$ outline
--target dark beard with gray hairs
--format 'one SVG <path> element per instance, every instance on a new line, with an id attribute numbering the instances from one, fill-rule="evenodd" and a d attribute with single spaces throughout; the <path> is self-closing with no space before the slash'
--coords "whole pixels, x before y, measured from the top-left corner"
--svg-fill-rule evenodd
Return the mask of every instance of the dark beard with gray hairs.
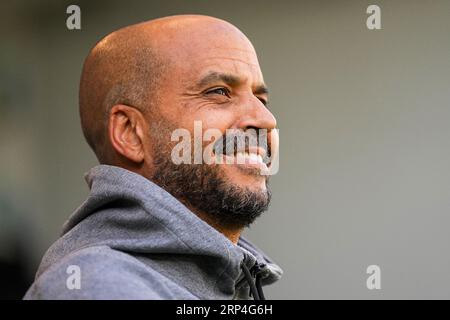
<path id="1" fill-rule="evenodd" d="M 215 223 L 222 226 L 230 228 L 240 228 L 247 227 L 269 207 L 271 197 L 271 193 L 266 179 L 266 190 L 262 191 L 252 191 L 248 188 L 237 185 L 227 180 L 220 168 L 219 164 L 174 164 L 171 159 L 170 143 L 164 143 L 160 134 L 154 150 L 158 150 L 155 154 L 154 162 L 155 172 L 151 180 L 170 193 L 176 198 L 189 207 L 196 209 L 205 214 Z"/>

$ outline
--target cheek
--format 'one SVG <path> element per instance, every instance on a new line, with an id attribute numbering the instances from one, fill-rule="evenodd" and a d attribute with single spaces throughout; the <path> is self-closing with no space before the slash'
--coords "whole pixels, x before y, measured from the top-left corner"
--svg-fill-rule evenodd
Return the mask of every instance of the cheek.
<path id="1" fill-rule="evenodd" d="M 194 126 L 194 122 L 201 125 L 203 130 L 212 129 L 218 129 L 222 132 L 231 127 L 238 121 L 238 115 L 235 108 L 231 105 L 226 105 L 220 106 L 208 103 L 200 99 L 193 99 L 189 101 L 179 101 L 178 105 L 180 106 L 175 114 L 170 115 L 179 125 L 181 127 L 193 132 Z"/>
<path id="2" fill-rule="evenodd" d="M 225 130 L 231 128 L 237 120 L 237 118 L 235 114 L 229 110 L 221 110 L 217 108 L 210 108 L 212 109 L 202 111 L 195 114 L 195 121 L 201 121 L 204 130 L 209 129 L 218 129 L 222 132 L 225 132 Z"/>
<path id="3" fill-rule="evenodd" d="M 236 122 L 235 116 L 231 113 L 226 111 L 218 110 L 216 108 L 209 110 L 204 110 L 187 115 L 181 119 L 180 127 L 187 129 L 195 140 L 200 139 L 204 149 L 216 140 L 216 138 L 220 137 L 225 134 L 226 130 L 233 127 Z"/>

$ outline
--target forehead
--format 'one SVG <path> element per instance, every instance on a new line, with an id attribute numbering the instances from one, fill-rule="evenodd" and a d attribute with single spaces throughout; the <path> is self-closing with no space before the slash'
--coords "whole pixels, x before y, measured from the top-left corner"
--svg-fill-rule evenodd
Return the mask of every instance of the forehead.
<path id="1" fill-rule="evenodd" d="M 226 74 L 232 77 L 240 79 L 240 82 L 252 85 L 263 83 L 263 77 L 256 55 L 253 51 L 247 51 L 224 48 L 218 48 L 215 50 L 202 51 L 197 54 L 193 53 L 180 68 L 180 80 L 183 80 L 188 83 L 196 82 L 201 79 L 210 78 L 218 78 L 216 77 L 208 77 L 209 75 L 220 74 Z"/>
<path id="2" fill-rule="evenodd" d="M 175 39 L 171 44 L 172 49 L 170 53 L 173 70 L 177 75 L 179 80 L 192 81 L 203 77 L 211 72 L 219 72 L 236 75 L 253 83 L 255 82 L 262 83 L 263 79 L 256 52 L 249 40 L 241 33 L 234 31 L 224 30 L 220 28 L 212 29 L 207 32 L 204 30 L 192 33 L 189 37 Z"/>

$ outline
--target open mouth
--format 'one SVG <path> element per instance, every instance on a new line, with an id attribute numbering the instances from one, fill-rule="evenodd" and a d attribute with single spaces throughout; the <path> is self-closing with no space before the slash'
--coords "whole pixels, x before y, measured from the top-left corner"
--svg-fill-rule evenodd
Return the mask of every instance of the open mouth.
<path id="1" fill-rule="evenodd" d="M 232 145 L 228 144 L 228 148 L 224 143 L 223 148 L 222 146 L 215 148 L 214 155 L 216 159 L 218 164 L 227 164 L 238 165 L 248 167 L 258 168 L 263 171 L 267 171 L 271 164 L 271 158 L 270 147 L 264 146 L 249 146 L 248 144 L 243 148 L 239 148 L 236 144 Z"/>
<path id="2" fill-rule="evenodd" d="M 270 162 L 265 162 L 264 159 L 267 158 L 263 155 L 266 153 L 262 148 L 251 148 L 250 150 L 244 151 L 240 151 L 236 152 L 232 155 L 222 154 L 221 156 L 225 158 L 226 159 L 231 159 L 233 160 L 232 164 L 256 164 L 268 166 Z M 251 149 L 256 149 L 254 150 Z"/>

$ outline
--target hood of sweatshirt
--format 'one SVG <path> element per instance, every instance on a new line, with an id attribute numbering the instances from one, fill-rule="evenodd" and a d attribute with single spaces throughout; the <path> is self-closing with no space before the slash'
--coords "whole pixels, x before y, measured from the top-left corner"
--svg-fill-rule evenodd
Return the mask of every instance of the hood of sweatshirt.
<path id="1" fill-rule="evenodd" d="M 257 270 L 262 285 L 269 285 L 281 278 L 282 270 L 257 248 L 243 237 L 235 244 L 198 217 L 169 193 L 143 176 L 115 166 L 100 165 L 91 169 L 85 176 L 90 189 L 90 194 L 84 203 L 75 211 L 64 225 L 62 237 L 49 249 L 44 257 L 35 279 L 37 279 L 59 261 L 84 249 L 94 247 L 108 247 L 126 254 L 135 261 L 143 264 L 148 268 L 191 293 L 192 297 L 174 296 L 174 298 L 223 299 L 248 299 L 251 286 L 248 279 L 248 270 Z"/>

